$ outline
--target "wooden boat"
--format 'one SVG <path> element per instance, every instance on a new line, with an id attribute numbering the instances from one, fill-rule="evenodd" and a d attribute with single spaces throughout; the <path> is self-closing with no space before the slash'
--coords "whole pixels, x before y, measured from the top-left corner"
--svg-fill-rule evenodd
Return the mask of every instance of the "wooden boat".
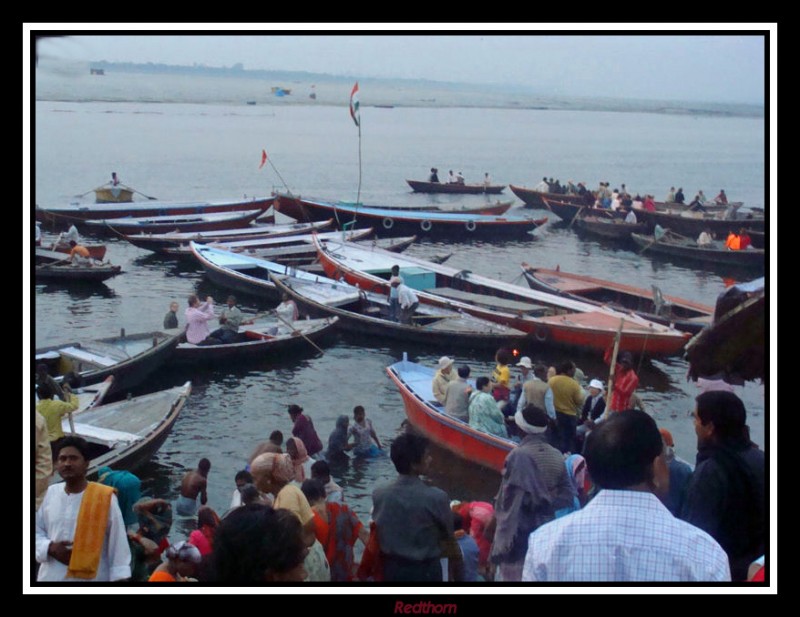
<path id="1" fill-rule="evenodd" d="M 432 182 L 406 179 L 406 181 L 414 192 L 425 193 L 473 194 L 499 194 L 504 190 L 506 185 L 489 185 L 481 183 L 470 184 L 448 183 Z"/>
<path id="2" fill-rule="evenodd" d="M 475 214 L 499 216 L 505 214 L 513 205 L 514 201 L 502 201 L 497 200 L 494 204 L 472 205 L 460 204 L 447 207 L 442 207 L 430 204 L 420 205 L 405 205 L 399 206 L 385 205 L 377 206 L 373 205 L 367 207 L 411 212 L 438 212 L 468 214 Z"/>
<path id="3" fill-rule="evenodd" d="M 674 296 L 664 295 L 658 287 L 654 285 L 648 290 L 582 275 L 572 274 L 556 269 L 537 268 L 523 263 L 522 268 L 526 281 L 531 288 L 550 293 L 562 295 L 594 304 L 608 306 L 623 311 L 632 311 L 644 318 L 659 323 L 670 325 L 680 330 L 696 333 L 710 323 L 713 312 L 713 307 Z"/>
<path id="4" fill-rule="evenodd" d="M 562 199 L 557 199 L 551 198 L 545 195 L 541 198 L 546 208 L 553 212 L 557 216 L 567 223 L 572 223 L 574 219 L 576 226 L 580 216 L 593 214 L 596 210 L 590 206 L 577 201 L 566 201 Z M 602 209 L 598 211 L 604 216 L 616 218 L 622 218 L 622 213 L 615 211 Z M 639 216 L 639 211 L 636 211 L 637 217 Z"/>
<path id="5" fill-rule="evenodd" d="M 579 195 L 570 195 L 562 193 L 545 193 L 526 188 L 523 186 L 516 186 L 510 183 L 508 186 L 512 193 L 521 199 L 528 208 L 548 209 L 545 198 L 563 200 L 567 199 L 578 202 Z"/>
<path id="6" fill-rule="evenodd" d="M 82 223 L 87 229 L 97 232 L 111 231 L 119 235 L 130 235 L 140 233 L 153 233 L 157 234 L 187 232 L 215 231 L 248 227 L 258 217 L 266 211 L 262 209 L 245 211 L 142 217 L 129 217 L 110 219 L 89 219 Z"/>
<path id="7" fill-rule="evenodd" d="M 732 230 L 738 232 L 740 228 L 747 228 L 757 232 L 765 230 L 765 221 L 763 217 L 754 216 L 752 212 L 744 212 L 736 210 L 730 210 L 714 213 L 707 213 L 687 211 L 677 212 L 668 210 L 662 212 L 636 211 L 638 219 L 648 223 L 654 228 L 656 224 L 677 233 L 693 238 L 697 238 L 701 232 L 707 229 L 716 236 L 726 236 Z"/>
<path id="8" fill-rule="evenodd" d="M 227 242 L 228 241 L 203 243 L 197 240 L 191 240 L 198 244 L 206 244 L 224 250 L 270 259 L 274 256 L 284 256 L 288 258 L 297 255 L 307 255 L 309 250 L 313 251 L 312 234 L 308 233 L 299 234 L 283 235 L 275 237 L 256 238 L 246 240 Z M 175 256 L 191 256 L 190 241 L 178 246 L 164 249 L 163 253 Z M 372 228 L 367 228 L 346 232 L 346 237 L 354 241 L 369 238 L 372 234 Z M 342 237 L 343 231 L 330 231 L 317 233 L 318 237 L 323 240 Z"/>
<path id="9" fill-rule="evenodd" d="M 501 474 L 508 453 L 516 446 L 514 441 L 486 433 L 473 428 L 466 422 L 448 415 L 443 408 L 432 396 L 432 381 L 435 373 L 434 369 L 408 361 L 405 353 L 402 361 L 393 364 L 386 368 L 387 375 L 397 387 L 402 397 L 406 415 L 410 424 L 434 443 L 462 458 L 495 471 Z"/>
<path id="10" fill-rule="evenodd" d="M 754 248 L 765 249 L 766 239 L 765 240 L 766 232 L 764 231 L 756 231 L 745 228 L 749 236 L 750 236 L 752 245 Z"/>
<path id="11" fill-rule="evenodd" d="M 163 254 L 188 254 L 188 246 L 190 241 L 204 244 L 255 241 L 255 242 L 306 234 L 331 228 L 333 224 L 333 218 L 326 221 L 307 223 L 276 224 L 256 225 L 234 229 L 224 229 L 211 231 L 179 232 L 172 232 L 160 234 L 139 232 L 134 234 L 119 233 L 120 237 L 140 248 Z M 116 231 L 116 226 L 112 221 L 111 228 Z"/>
<path id="12" fill-rule="evenodd" d="M 736 218 L 725 218 L 726 213 L 700 213 L 688 211 L 677 213 L 672 211 L 654 212 L 643 210 L 635 210 L 639 223 L 646 223 L 649 230 L 653 230 L 656 224 L 675 232 L 695 238 L 705 229 L 710 230 L 712 234 L 719 235 L 744 227 L 758 231 L 763 231 L 765 223 L 764 218 L 740 218 L 745 214 L 738 212 L 729 213 Z M 544 196 L 543 200 L 554 214 L 566 222 L 571 223 L 575 218 L 585 214 L 590 214 L 593 209 L 580 203 L 551 199 Z M 621 218 L 621 213 L 603 210 L 603 214 Z"/>
<path id="13" fill-rule="evenodd" d="M 586 203 L 585 199 L 580 195 L 572 193 L 561 193 L 543 192 L 519 186 L 509 185 L 510 190 L 529 207 L 536 208 L 548 209 L 547 200 L 577 205 L 591 206 L 592 203 Z M 707 202 L 703 207 L 709 212 L 723 212 L 728 209 L 737 210 L 743 206 L 743 202 L 730 202 L 724 206 L 711 202 Z M 676 202 L 653 202 L 658 211 L 687 211 L 690 204 L 680 204 Z M 595 194 L 591 191 L 592 202 L 595 198 Z"/>
<path id="14" fill-rule="evenodd" d="M 87 474 L 90 478 L 95 477 L 99 468 L 107 466 L 117 470 L 134 471 L 152 458 L 165 441 L 191 393 L 191 382 L 186 381 L 183 385 L 157 392 L 97 406 L 74 417 L 74 434 L 87 440 L 90 447 L 90 462 Z M 62 421 L 62 428 L 66 436 L 73 434 L 67 418 Z"/>
<path id="15" fill-rule="evenodd" d="M 535 228 L 545 223 L 548 219 L 533 220 L 521 217 L 506 217 L 469 214 L 463 214 L 456 212 L 420 212 L 362 206 L 350 204 L 318 201 L 298 198 L 279 194 L 275 198 L 274 204 L 275 210 L 298 220 L 318 220 L 333 217 L 337 220 L 339 227 L 358 225 L 375 227 L 385 235 L 400 235 L 419 234 L 423 236 L 446 237 L 453 240 L 480 238 L 494 238 L 529 237 Z"/>
<path id="16" fill-rule="evenodd" d="M 179 333 L 156 331 L 126 335 L 123 328 L 119 336 L 86 341 L 79 341 L 44 347 L 36 350 L 34 359 L 36 364 L 43 363 L 47 364 L 51 372 L 59 381 L 67 372 L 75 371 L 82 377 L 85 384 L 89 385 L 102 381 L 111 374 L 115 377 L 111 391 L 120 392 L 138 385 L 149 375 L 160 368 L 172 354 L 179 339 Z"/>
<path id="17" fill-rule="evenodd" d="M 36 220 L 46 223 L 74 224 L 79 225 L 86 220 L 98 220 L 128 217 L 145 217 L 242 211 L 247 210 L 265 210 L 271 208 L 273 197 L 233 201 L 197 202 L 181 202 L 155 201 L 113 204 L 96 204 L 74 203 L 66 205 L 43 208 L 37 205 L 35 211 Z"/>
<path id="18" fill-rule="evenodd" d="M 72 247 L 65 241 L 57 242 L 57 236 L 48 236 L 42 238 L 42 242 L 39 246 L 44 249 L 59 253 L 66 254 L 70 252 Z M 107 246 L 103 243 L 95 243 L 81 242 L 81 245 L 85 247 L 89 252 L 91 258 L 100 261 L 104 260 L 107 250 Z"/>
<path id="19" fill-rule="evenodd" d="M 252 324 L 240 326 L 237 341 L 229 344 L 209 345 L 196 345 L 186 342 L 179 343 L 175 349 L 174 362 L 190 364 L 262 359 L 280 356 L 295 348 L 312 347 L 308 340 L 317 341 L 335 328 L 338 320 L 335 316 L 319 319 L 298 320 L 289 325 L 272 317 L 263 317 Z"/>
<path id="20" fill-rule="evenodd" d="M 622 218 L 581 214 L 575 220 L 574 227 L 578 230 L 590 235 L 612 240 L 623 241 L 630 241 L 630 233 L 647 233 L 650 227 L 648 223 L 626 223 Z"/>
<path id="21" fill-rule="evenodd" d="M 686 356 L 690 364 L 689 375 L 692 379 L 720 375 L 732 383 L 742 380 L 752 380 L 759 379 L 763 382 L 767 377 L 766 367 L 767 333 L 766 328 L 765 285 L 763 277 L 750 282 L 732 286 L 718 297 L 713 322 L 690 340 L 686 347 Z"/>
<path id="22" fill-rule="evenodd" d="M 303 271 L 289 265 L 285 265 L 240 253 L 236 253 L 192 242 L 190 246 L 193 256 L 203 268 L 207 278 L 220 286 L 248 294 L 274 299 L 278 299 L 280 296 L 269 274 L 290 275 L 311 280 L 315 280 L 315 275 Z"/>
<path id="23" fill-rule="evenodd" d="M 414 290 L 422 303 L 459 310 L 490 321 L 504 324 L 532 335 L 537 343 L 594 350 L 602 353 L 613 344 L 620 322 L 624 319 L 620 348 L 637 354 L 656 355 L 671 355 L 680 353 L 690 334 L 626 313 L 621 313 L 613 309 L 534 290 L 404 255 L 398 255 L 345 242 L 329 241 L 324 245 L 317 243 L 319 261 L 328 277 L 338 280 L 342 279 L 365 290 L 388 295 L 391 266 L 398 265 L 406 284 Z"/>
<path id="24" fill-rule="evenodd" d="M 105 186 L 94 189 L 95 197 L 95 202 L 99 204 L 112 203 L 129 203 L 133 202 L 134 190 L 127 187 L 119 186 L 112 187 L 110 186 Z"/>
<path id="25" fill-rule="evenodd" d="M 35 252 L 36 264 L 34 270 L 36 280 L 72 282 L 100 282 L 122 273 L 121 266 L 95 261 L 87 265 L 71 264 L 67 254 L 36 247 Z"/>
<path id="26" fill-rule="evenodd" d="M 459 347 L 496 349 L 520 342 L 527 337 L 524 332 L 449 309 L 421 304 L 412 317 L 412 324 L 399 323 L 389 319 L 389 304 L 387 296 L 362 290 L 345 282 L 321 277 L 311 280 L 287 276 L 272 275 L 272 279 L 278 289 L 292 297 L 298 305 L 314 315 L 332 315 L 338 318 L 343 328 L 360 334 L 404 341 L 412 341 L 426 345 L 439 345 L 449 348 Z"/>
<path id="27" fill-rule="evenodd" d="M 632 234 L 632 239 L 641 248 L 640 253 L 657 254 L 687 259 L 707 264 L 711 263 L 763 269 L 765 265 L 765 251 L 762 249 L 728 250 L 722 241 L 716 240 L 710 245 L 703 247 L 699 247 L 694 239 L 685 237 L 668 231 L 658 242 L 653 235 Z"/>

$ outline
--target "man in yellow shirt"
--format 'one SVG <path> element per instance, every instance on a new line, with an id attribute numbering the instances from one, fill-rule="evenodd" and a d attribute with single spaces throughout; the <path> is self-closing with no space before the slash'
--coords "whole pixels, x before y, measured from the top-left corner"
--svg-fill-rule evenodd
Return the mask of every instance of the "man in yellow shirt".
<path id="1" fill-rule="evenodd" d="M 576 436 L 577 420 L 582 408 L 585 395 L 579 383 L 573 378 L 576 368 L 573 362 L 567 360 L 557 368 L 557 374 L 549 379 L 548 384 L 553 394 L 553 402 L 556 412 L 556 418 L 558 437 L 558 447 L 562 453 L 576 452 L 576 446 L 575 442 Z"/>
<path id="2" fill-rule="evenodd" d="M 51 387 L 46 384 L 40 384 L 37 390 L 37 394 L 40 400 L 35 410 L 44 417 L 52 452 L 54 458 L 57 447 L 57 441 L 64 437 L 62 426 L 62 417 L 67 414 L 77 409 L 79 400 L 76 395 L 71 392 L 67 384 L 62 384 L 62 388 L 68 401 L 62 401 L 54 398 L 54 393 Z"/>

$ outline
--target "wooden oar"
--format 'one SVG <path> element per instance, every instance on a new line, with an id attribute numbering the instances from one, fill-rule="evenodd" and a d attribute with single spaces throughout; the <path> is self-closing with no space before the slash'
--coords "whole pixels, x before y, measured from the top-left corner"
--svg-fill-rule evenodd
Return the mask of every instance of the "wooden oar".
<path id="1" fill-rule="evenodd" d="M 575 221 L 580 215 L 585 208 L 585 206 L 581 206 L 574 216 L 570 222 L 567 228 L 571 228 Z"/>
<path id="2" fill-rule="evenodd" d="M 85 196 L 90 193 L 102 188 L 104 187 L 98 187 L 90 190 L 78 195 L 73 196 L 76 198 L 81 198 Z"/>
<path id="3" fill-rule="evenodd" d="M 319 351 L 319 353 L 324 355 L 324 351 L 318 346 L 309 338 L 303 333 L 299 330 L 295 328 L 293 324 L 283 319 L 276 311 L 272 311 L 275 317 L 284 324 L 291 329 L 293 333 L 297 333 L 301 335 L 306 341 Z"/>
<path id="4" fill-rule="evenodd" d="M 608 397 L 606 411 L 610 410 L 611 399 L 613 391 L 613 382 L 617 358 L 621 339 L 621 335 L 624 324 L 624 318 L 621 318 L 619 327 L 616 334 L 610 365 L 610 371 L 608 381 Z"/>
<path id="5" fill-rule="evenodd" d="M 142 196 L 148 199 L 149 200 L 157 200 L 157 198 L 155 197 L 149 196 L 131 187 L 124 185 L 118 185 L 127 190 L 129 190 Z"/>
<path id="6" fill-rule="evenodd" d="M 658 242 L 658 240 L 655 235 L 654 231 L 653 240 L 651 241 L 637 253 L 639 255 L 643 254 L 645 251 Z M 673 233 L 668 229 L 664 229 L 664 236 L 666 236 L 668 232 L 669 233 Z"/>

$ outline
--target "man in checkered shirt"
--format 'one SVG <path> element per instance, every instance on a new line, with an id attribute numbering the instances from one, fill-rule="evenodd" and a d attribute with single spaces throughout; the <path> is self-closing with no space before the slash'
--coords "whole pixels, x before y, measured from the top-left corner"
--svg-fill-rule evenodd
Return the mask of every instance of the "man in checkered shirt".
<path id="1" fill-rule="evenodd" d="M 530 535 L 522 576 L 522 581 L 619 582 L 719 582 L 732 580 L 726 553 L 710 535 L 696 527 L 674 517 L 657 496 L 665 493 L 669 486 L 669 471 L 665 460 L 661 435 L 654 420 L 647 413 L 637 410 L 628 410 L 614 415 L 589 435 L 584 453 L 589 474 L 601 490 L 583 509 L 543 525 Z"/>

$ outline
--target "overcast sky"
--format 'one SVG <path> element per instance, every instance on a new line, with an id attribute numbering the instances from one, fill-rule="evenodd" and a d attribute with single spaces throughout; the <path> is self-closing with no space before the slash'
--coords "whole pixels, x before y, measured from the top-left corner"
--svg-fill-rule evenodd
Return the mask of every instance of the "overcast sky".
<path id="1" fill-rule="evenodd" d="M 508 25 L 518 31 L 502 35 L 484 30 L 473 35 L 441 34 L 440 26 L 413 24 L 412 29 L 437 28 L 423 34 L 368 35 L 369 31 L 341 34 L 327 26 L 315 35 L 271 35 L 252 30 L 258 25 L 249 24 L 235 28 L 240 35 L 215 34 L 213 30 L 203 37 L 176 32 L 160 33 L 139 34 L 124 24 L 86 25 L 103 33 L 116 26 L 127 31 L 121 36 L 83 34 L 39 42 L 39 56 L 74 60 L 224 66 L 242 63 L 245 69 L 296 70 L 358 77 L 419 78 L 455 82 L 524 85 L 544 95 L 713 101 L 764 104 L 766 40 L 762 33 L 771 25 L 737 25 L 739 34 L 708 30 L 675 34 L 658 25 L 662 32 L 644 35 L 641 26 L 602 27 L 602 31 L 632 32 L 627 35 L 561 35 L 521 34 L 517 24 Z M 29 31 L 38 32 L 43 26 L 26 24 Z M 776 44 L 776 29 L 771 34 Z M 47 30 L 59 25 L 47 24 Z"/>

